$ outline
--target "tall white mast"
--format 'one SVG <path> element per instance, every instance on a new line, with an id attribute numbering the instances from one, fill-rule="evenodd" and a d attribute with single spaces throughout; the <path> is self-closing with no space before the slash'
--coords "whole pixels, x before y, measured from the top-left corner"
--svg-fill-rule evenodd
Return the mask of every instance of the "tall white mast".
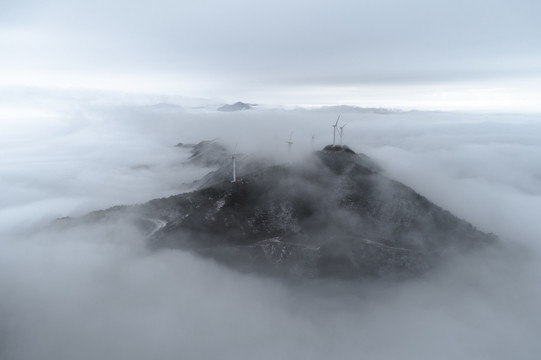
<path id="1" fill-rule="evenodd" d="M 349 122 L 345 124 L 344 125 L 339 127 L 340 128 L 339 132 L 340 140 L 340 146 L 344 145 L 343 144 L 343 129 Z"/>
<path id="2" fill-rule="evenodd" d="M 288 154 L 291 155 L 291 149 L 293 144 L 292 139 L 292 130 L 290 133 L 290 137 L 288 141 L 287 140 L 288 148 Z"/>
<path id="3" fill-rule="evenodd" d="M 333 126 L 333 146 L 335 146 L 335 142 L 336 132 L 337 125 L 339 121 L 341 114 L 340 114 L 337 119 L 335 124 L 331 126 Z"/>

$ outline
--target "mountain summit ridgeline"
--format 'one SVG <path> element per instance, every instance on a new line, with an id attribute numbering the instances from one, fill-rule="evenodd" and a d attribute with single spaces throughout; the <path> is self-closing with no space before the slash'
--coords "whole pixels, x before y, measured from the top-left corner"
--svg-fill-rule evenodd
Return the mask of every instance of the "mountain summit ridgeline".
<path id="1" fill-rule="evenodd" d="M 203 187 L 192 192 L 150 201 L 141 205 L 116 207 L 68 221 L 98 221 L 120 217 L 131 221 L 147 234 L 151 249 L 172 248 L 188 251 L 210 258 L 242 271 L 257 272 L 299 277 L 332 277 L 346 279 L 393 276 L 411 276 L 428 270 L 447 257 L 495 242 L 495 236 L 480 232 L 471 225 L 434 204 L 410 188 L 383 175 L 379 167 L 366 155 L 356 153 L 346 146 L 330 146 L 312 153 L 301 163 L 286 165 L 269 164 L 260 160 L 239 161 L 237 182 L 233 182 L 228 177 L 232 166 L 224 160 L 224 166 L 206 176 Z"/>

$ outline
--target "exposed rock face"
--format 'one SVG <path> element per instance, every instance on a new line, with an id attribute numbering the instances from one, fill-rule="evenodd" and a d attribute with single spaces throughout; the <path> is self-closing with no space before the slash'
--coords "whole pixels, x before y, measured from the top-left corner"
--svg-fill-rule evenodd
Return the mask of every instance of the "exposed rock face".
<path id="1" fill-rule="evenodd" d="M 241 102 L 237 102 L 233 104 L 226 104 L 216 109 L 219 111 L 225 112 L 229 112 L 247 110 L 253 109 L 254 104 L 249 104 Z"/>
<path id="2" fill-rule="evenodd" d="M 330 146 L 315 154 L 298 166 L 280 166 L 252 165 L 250 173 L 245 173 L 234 183 L 220 180 L 209 186 L 194 192 L 151 201 L 139 206 L 112 209 L 88 215 L 100 218 L 114 216 L 129 216 L 149 233 L 149 243 L 154 248 L 164 247 L 185 249 L 218 260 L 245 271 L 259 271 L 296 276 L 354 278 L 415 274 L 426 270 L 448 255 L 494 242 L 495 237 L 480 232 L 464 221 L 435 205 L 411 189 L 382 175 L 378 167 L 366 156 L 356 154 L 347 147 Z"/>

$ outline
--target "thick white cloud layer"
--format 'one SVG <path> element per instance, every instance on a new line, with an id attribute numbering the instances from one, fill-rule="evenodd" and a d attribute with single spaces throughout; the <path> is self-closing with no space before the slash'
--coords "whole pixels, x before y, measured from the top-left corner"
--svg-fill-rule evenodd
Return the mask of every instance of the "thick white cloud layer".
<path id="1" fill-rule="evenodd" d="M 77 103 L 59 106 L 48 112 L 4 112 L 1 123 L 0 197 L 0 359 L 116 359 L 121 358 L 262 359 L 289 358 L 314 359 L 392 359 L 536 359 L 541 350 L 537 336 L 540 331 L 541 226 L 537 218 L 541 210 L 541 119 L 527 115 L 477 115 L 431 112 L 368 114 L 342 110 L 342 121 L 347 122 L 344 141 L 356 151 L 365 153 L 379 162 L 390 176 L 406 183 L 441 206 L 502 238 L 504 246 L 459 258 L 418 279 L 402 283 L 347 283 L 328 281 L 290 284 L 257 276 L 237 274 L 217 264 L 180 251 L 148 252 L 142 236 L 128 226 L 82 226 L 63 231 L 35 229 L 59 216 L 74 215 L 121 203 L 135 203 L 183 191 L 183 184 L 203 175 L 205 171 L 181 164 L 188 154 L 172 145 L 219 137 L 230 145 L 238 143 L 240 152 L 262 151 L 287 162 L 287 138 L 293 130 L 293 155 L 298 158 L 311 149 L 311 135 L 315 134 L 316 149 L 332 141 L 331 123 L 337 117 L 337 109 L 307 110 L 258 109 L 235 114 L 195 109 L 152 109 L 145 107 Z"/>

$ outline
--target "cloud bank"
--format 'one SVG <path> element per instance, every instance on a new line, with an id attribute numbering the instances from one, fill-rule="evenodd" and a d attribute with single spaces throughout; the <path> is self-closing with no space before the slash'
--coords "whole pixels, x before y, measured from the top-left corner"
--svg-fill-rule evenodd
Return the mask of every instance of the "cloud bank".
<path id="1" fill-rule="evenodd" d="M 293 283 L 236 272 L 181 251 L 148 252 L 142 235 L 126 224 L 97 227 L 85 225 L 63 230 L 39 229 L 56 217 L 80 214 L 118 204 L 137 203 L 187 190 L 185 183 L 198 178 L 208 171 L 182 164 L 189 154 L 172 145 L 219 137 L 230 146 L 239 143 L 239 152 L 263 152 L 282 160 L 287 155 L 287 138 L 293 130 L 293 153 L 300 158 L 312 149 L 311 138 L 315 134 L 315 149 L 332 142 L 332 123 L 337 115 L 334 109 L 304 110 L 260 109 L 230 114 L 185 107 L 163 110 L 137 106 L 85 105 L 77 104 L 47 115 L 22 114 L 19 123 L 4 117 L 2 124 L 0 256 L 0 359 L 190 358 L 199 359 L 291 358 L 314 359 L 342 358 L 477 359 L 535 359 L 541 350 L 537 337 L 541 327 L 538 305 L 541 299 L 539 280 L 541 257 L 537 216 L 541 210 L 541 169 L 538 164 L 541 148 L 541 123 L 535 115 L 475 115 L 434 112 L 367 113 L 344 110 L 345 143 L 375 159 L 390 176 L 410 186 L 433 201 L 484 230 L 500 235 L 503 245 L 456 259 L 422 277 L 403 283 L 355 283 L 332 281 Z"/>

